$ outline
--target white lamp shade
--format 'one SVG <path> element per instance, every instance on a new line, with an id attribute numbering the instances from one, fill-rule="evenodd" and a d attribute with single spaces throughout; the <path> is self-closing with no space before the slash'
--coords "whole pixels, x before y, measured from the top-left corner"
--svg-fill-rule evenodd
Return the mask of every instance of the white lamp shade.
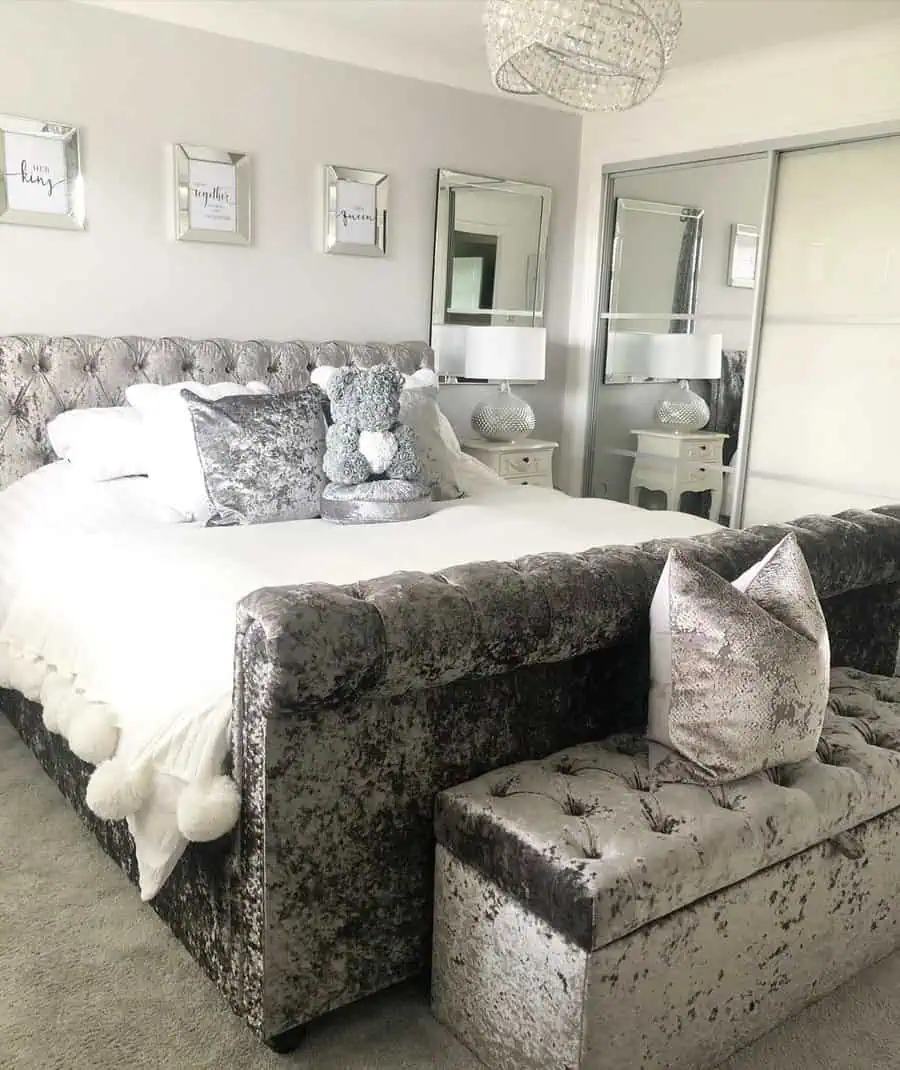
<path id="1" fill-rule="evenodd" d="M 638 379 L 662 379 L 667 380 L 698 379 L 711 380 L 721 378 L 723 339 L 721 334 L 704 335 L 692 334 L 656 334 L 641 332 L 610 331 L 608 337 L 606 363 L 607 374 Z"/>
<path id="2" fill-rule="evenodd" d="M 546 351 L 546 328 L 503 326 L 474 326 L 467 328 L 465 339 L 465 377 L 475 379 L 532 381 L 539 381 L 545 379 Z"/>
<path id="3" fill-rule="evenodd" d="M 451 377 L 463 377 L 467 374 L 465 368 L 466 348 L 466 333 L 473 328 L 462 325 L 446 324 L 434 324 L 432 330 L 431 344 L 435 354 L 435 367 L 439 374 Z"/>

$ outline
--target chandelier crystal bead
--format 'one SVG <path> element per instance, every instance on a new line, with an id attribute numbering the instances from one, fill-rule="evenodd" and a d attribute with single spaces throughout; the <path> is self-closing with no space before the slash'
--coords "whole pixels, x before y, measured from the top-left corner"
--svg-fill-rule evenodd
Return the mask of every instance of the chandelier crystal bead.
<path id="1" fill-rule="evenodd" d="M 675 48 L 681 26 L 680 0 L 486 0 L 484 19 L 488 59 L 494 86 L 511 94 L 540 94 L 581 111 L 622 111 L 645 101 L 658 87 Z"/>

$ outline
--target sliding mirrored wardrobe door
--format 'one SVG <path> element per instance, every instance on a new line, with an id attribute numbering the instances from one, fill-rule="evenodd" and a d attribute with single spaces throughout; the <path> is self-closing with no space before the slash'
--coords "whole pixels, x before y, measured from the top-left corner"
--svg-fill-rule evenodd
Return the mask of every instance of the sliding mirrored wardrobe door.
<path id="1" fill-rule="evenodd" d="M 638 504 L 648 509 L 679 509 L 726 523 L 735 522 L 735 476 L 743 451 L 744 383 L 751 367 L 750 346 L 758 289 L 759 245 L 771 168 L 770 153 L 759 152 L 619 170 L 608 173 L 601 250 L 596 342 L 585 466 L 584 494 Z M 707 415 L 688 428 L 660 419 L 665 402 L 682 397 L 681 382 L 706 405 Z M 701 431 L 692 441 L 676 437 L 676 431 Z"/>
<path id="2" fill-rule="evenodd" d="M 809 513 L 826 513 L 900 502 L 900 214 L 897 177 L 900 173 L 900 136 L 784 153 L 779 160 L 758 352 L 742 518 L 744 525 L 788 520 Z"/>

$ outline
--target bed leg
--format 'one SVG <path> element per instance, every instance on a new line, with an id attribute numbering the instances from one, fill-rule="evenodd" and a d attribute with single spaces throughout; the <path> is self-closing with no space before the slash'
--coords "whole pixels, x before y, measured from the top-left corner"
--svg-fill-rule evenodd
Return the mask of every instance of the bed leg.
<path id="1" fill-rule="evenodd" d="M 264 1039 L 265 1045 L 277 1054 L 290 1054 L 301 1045 L 306 1034 L 306 1025 L 298 1025 L 273 1036 Z"/>

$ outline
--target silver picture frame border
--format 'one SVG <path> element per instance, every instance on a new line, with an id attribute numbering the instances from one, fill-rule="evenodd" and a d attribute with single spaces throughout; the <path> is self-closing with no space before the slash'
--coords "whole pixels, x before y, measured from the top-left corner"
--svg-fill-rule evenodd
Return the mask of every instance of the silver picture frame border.
<path id="1" fill-rule="evenodd" d="M 729 287 L 736 288 L 753 289 L 756 285 L 759 268 L 759 249 L 760 229 L 757 225 L 741 224 L 731 224 L 727 283 Z M 739 243 L 752 239 L 755 245 L 753 265 L 754 269 L 752 278 L 739 272 L 736 267 L 738 257 L 737 253 Z"/>
<path id="2" fill-rule="evenodd" d="M 324 169 L 325 228 L 324 243 L 325 252 L 331 254 L 376 257 L 387 256 L 387 231 L 390 176 L 385 172 L 327 164 Z M 374 186 L 376 198 L 376 227 L 375 242 L 370 245 L 339 241 L 337 237 L 337 198 L 338 184 L 343 181 L 361 183 Z"/>
<path id="3" fill-rule="evenodd" d="M 252 241 L 252 176 L 250 155 L 245 153 L 186 143 L 174 143 L 173 151 L 175 194 L 174 202 L 176 241 L 206 242 L 222 244 L 250 245 Z M 234 168 L 237 203 L 236 229 L 232 232 L 192 226 L 190 222 L 189 202 L 190 188 L 190 166 L 193 161 L 229 164 Z"/>
<path id="4" fill-rule="evenodd" d="M 0 119 L 0 223 L 43 227 L 70 230 L 84 230 L 86 226 L 84 183 L 81 163 L 79 129 L 73 125 L 51 121 L 1 114 Z M 8 203 L 5 140 L 6 133 L 16 133 L 36 137 L 43 137 L 62 142 L 65 151 L 68 210 L 65 214 L 10 208 Z"/>

